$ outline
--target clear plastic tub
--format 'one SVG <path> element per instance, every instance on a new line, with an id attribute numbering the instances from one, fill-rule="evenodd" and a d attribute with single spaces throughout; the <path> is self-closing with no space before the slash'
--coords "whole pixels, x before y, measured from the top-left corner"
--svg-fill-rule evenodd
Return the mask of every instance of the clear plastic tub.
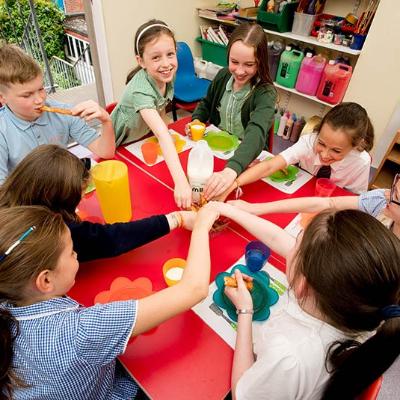
<path id="1" fill-rule="evenodd" d="M 292 33 L 297 34 L 303 36 L 309 36 L 313 26 L 316 16 L 317 15 L 312 15 L 308 14 L 295 12 L 293 24 L 292 29 Z"/>

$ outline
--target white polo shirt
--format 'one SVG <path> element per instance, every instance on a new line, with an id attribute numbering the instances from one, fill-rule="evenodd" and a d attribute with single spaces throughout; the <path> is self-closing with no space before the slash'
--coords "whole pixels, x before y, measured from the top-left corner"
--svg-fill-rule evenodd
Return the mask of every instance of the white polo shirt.
<path id="1" fill-rule="evenodd" d="M 368 188 L 371 158 L 368 152 L 364 151 L 360 152 L 356 150 L 352 150 L 340 161 L 335 162 L 331 164 L 331 180 L 338 186 L 358 194 L 367 190 Z M 300 137 L 299 141 L 279 154 L 284 158 L 288 165 L 299 163 L 301 167 L 315 176 L 322 165 L 318 155 L 314 150 L 314 145 L 318 134 L 312 134 L 304 135 Z"/>

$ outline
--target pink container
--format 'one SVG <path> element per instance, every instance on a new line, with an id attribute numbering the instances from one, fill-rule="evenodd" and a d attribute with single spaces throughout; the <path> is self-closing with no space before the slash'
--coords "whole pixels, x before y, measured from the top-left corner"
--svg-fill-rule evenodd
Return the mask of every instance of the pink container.
<path id="1" fill-rule="evenodd" d="M 322 76 L 317 92 L 317 98 L 323 101 L 327 102 L 331 104 L 336 104 L 342 101 L 352 75 L 352 67 L 348 65 L 344 64 L 334 64 L 334 61 L 331 60 L 326 66 L 323 72 Z"/>
<path id="2" fill-rule="evenodd" d="M 295 87 L 297 91 L 305 94 L 314 96 L 316 94 L 319 83 L 326 64 L 326 59 L 320 55 L 312 57 L 312 53 L 307 53 L 306 57 L 303 59 L 302 63 Z"/>

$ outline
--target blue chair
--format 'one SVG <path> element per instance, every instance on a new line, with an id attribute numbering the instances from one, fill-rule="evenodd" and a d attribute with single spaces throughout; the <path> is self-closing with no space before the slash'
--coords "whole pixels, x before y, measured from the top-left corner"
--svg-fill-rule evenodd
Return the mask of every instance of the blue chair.
<path id="1" fill-rule="evenodd" d="M 182 108 L 192 112 L 195 109 L 197 102 L 203 98 L 206 94 L 210 81 L 205 79 L 198 78 L 195 74 L 193 57 L 189 46 L 184 42 L 177 42 L 177 52 L 178 66 L 174 88 L 174 98 L 172 104 L 173 121 L 177 121 L 176 108 Z"/>

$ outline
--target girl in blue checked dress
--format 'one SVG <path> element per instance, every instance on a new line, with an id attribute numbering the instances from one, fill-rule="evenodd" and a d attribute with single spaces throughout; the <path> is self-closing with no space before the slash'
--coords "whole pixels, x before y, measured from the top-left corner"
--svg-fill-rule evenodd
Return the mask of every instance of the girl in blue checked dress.
<path id="1" fill-rule="evenodd" d="M 85 308 L 66 295 L 74 284 L 79 265 L 72 244 L 71 235 L 60 214 L 55 214 L 46 208 L 34 206 L 20 207 L 0 210 L 0 313 L 0 399 L 72 399 L 77 400 L 134 399 L 139 388 L 121 367 L 116 366 L 116 357 L 124 352 L 130 337 L 139 335 L 181 312 L 190 308 L 205 297 L 208 292 L 210 265 L 208 232 L 218 215 L 213 206 L 206 206 L 198 214 L 193 231 L 186 267 L 181 281 L 177 284 L 140 300 L 119 301 Z"/>

